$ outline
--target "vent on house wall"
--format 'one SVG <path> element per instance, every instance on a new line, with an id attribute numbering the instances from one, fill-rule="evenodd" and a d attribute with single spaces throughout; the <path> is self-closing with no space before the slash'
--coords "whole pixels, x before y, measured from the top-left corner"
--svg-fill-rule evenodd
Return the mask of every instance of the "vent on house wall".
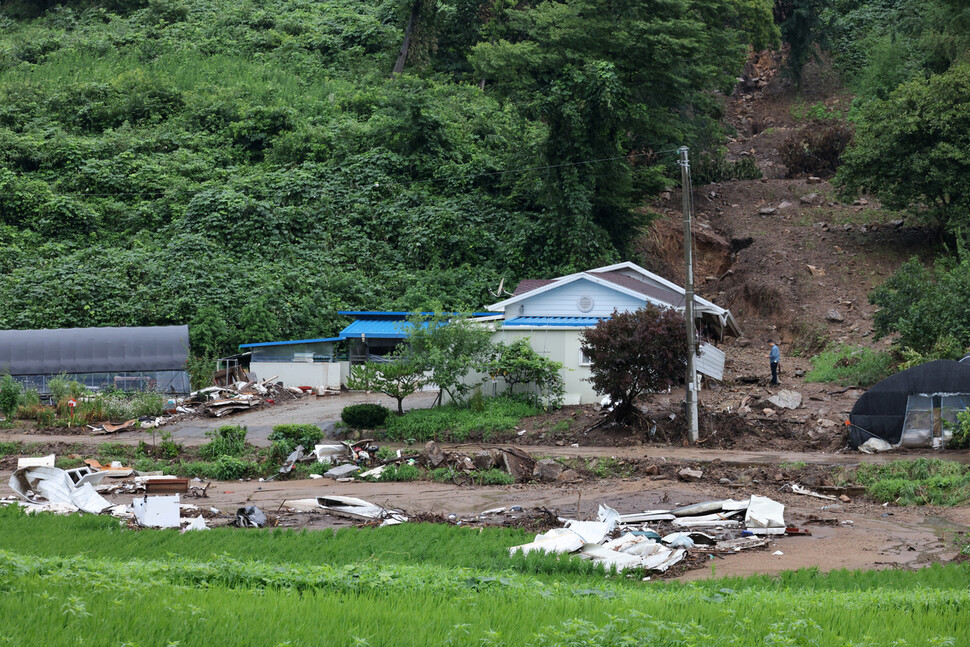
<path id="1" fill-rule="evenodd" d="M 591 311 L 594 306 L 594 302 L 592 298 L 588 296 L 583 296 L 578 299 L 577 303 L 579 311 L 586 313 Z"/>

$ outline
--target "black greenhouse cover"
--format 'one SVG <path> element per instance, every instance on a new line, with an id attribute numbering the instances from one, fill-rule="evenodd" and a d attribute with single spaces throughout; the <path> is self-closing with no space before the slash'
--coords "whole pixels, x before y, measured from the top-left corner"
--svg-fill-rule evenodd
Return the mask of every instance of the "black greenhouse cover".
<path id="1" fill-rule="evenodd" d="M 871 437 L 879 437 L 894 445 L 899 443 L 903 428 L 908 399 L 911 394 L 941 394 L 970 393 L 970 365 L 952 360 L 937 360 L 902 371 L 883 380 L 872 387 L 858 399 L 850 414 L 851 430 L 849 444 L 855 449 Z"/>
<path id="2" fill-rule="evenodd" d="M 184 370 L 189 350 L 188 326 L 157 327 L 115 327 L 0 331 L 0 372 L 8 372 L 13 376 L 95 373 Z"/>

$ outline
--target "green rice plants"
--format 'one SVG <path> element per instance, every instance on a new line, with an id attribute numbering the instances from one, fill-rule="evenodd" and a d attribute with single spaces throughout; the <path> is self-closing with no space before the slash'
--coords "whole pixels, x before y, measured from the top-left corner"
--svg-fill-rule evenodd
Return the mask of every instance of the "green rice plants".
<path id="1" fill-rule="evenodd" d="M 510 474 L 495 468 L 485 470 L 477 470 L 470 473 L 473 482 L 479 485 L 511 485 L 516 481 Z"/>
<path id="2" fill-rule="evenodd" d="M 246 449 L 245 440 L 248 431 L 245 426 L 233 425 L 225 425 L 216 429 L 205 432 L 205 436 L 210 439 L 207 443 L 198 448 L 198 455 L 205 460 L 214 460 L 223 455 L 238 457 L 245 453 Z"/>
<path id="3" fill-rule="evenodd" d="M 381 405 L 370 403 L 363 403 L 347 406 L 341 412 L 341 420 L 351 428 L 366 429 L 374 429 L 383 425 L 391 413 L 390 409 Z"/>

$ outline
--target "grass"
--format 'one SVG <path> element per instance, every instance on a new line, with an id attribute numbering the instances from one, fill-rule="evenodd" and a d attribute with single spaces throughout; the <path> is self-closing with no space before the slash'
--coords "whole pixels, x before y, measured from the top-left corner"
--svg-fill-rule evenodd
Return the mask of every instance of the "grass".
<path id="1" fill-rule="evenodd" d="M 854 475 L 855 482 L 865 486 L 870 496 L 880 501 L 897 503 L 901 505 L 923 505 L 928 504 L 946 506 L 960 505 L 970 499 L 970 468 L 959 463 L 934 459 L 919 458 L 914 460 L 898 460 L 885 464 L 864 464 L 859 466 Z"/>
<path id="2" fill-rule="evenodd" d="M 430 440 L 456 442 L 463 442 L 473 435 L 479 436 L 487 442 L 496 434 L 512 431 L 521 419 L 540 414 L 539 409 L 518 399 L 497 397 L 485 400 L 484 410 L 477 411 L 455 404 L 428 409 L 411 410 L 402 416 L 392 416 L 388 418 L 385 429 L 377 433 L 379 439 L 402 442 L 411 439 L 421 443 Z"/>
<path id="3" fill-rule="evenodd" d="M 114 645 L 236 645 L 242 635 L 250 645 L 569 645 L 859 645 L 954 645 L 970 632 L 968 564 L 938 565 L 919 571 L 831 572 L 806 569 L 779 575 L 691 582 L 644 583 L 638 578 L 610 577 L 586 563 L 546 556 L 508 557 L 506 547 L 530 538 L 526 532 L 501 528 L 482 530 L 420 524 L 323 532 L 215 530 L 180 535 L 175 531 L 133 531 L 121 528 L 114 518 L 27 516 L 18 511 L 0 510 L 0 617 L 0 643 L 62 645 L 84 643 Z M 307 622 L 333 615 L 339 622 Z"/>
<path id="4" fill-rule="evenodd" d="M 861 347 L 843 346 L 820 353 L 811 359 L 813 369 L 805 375 L 806 382 L 836 382 L 844 386 L 852 385 L 865 387 L 870 386 L 889 376 L 894 365 L 890 354 Z"/>

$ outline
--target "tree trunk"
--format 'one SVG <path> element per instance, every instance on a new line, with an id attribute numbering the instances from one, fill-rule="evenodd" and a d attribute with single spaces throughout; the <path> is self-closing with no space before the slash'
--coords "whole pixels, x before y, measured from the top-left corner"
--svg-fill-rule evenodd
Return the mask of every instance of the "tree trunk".
<path id="1" fill-rule="evenodd" d="M 414 25 L 421 3 L 417 1 L 412 5 L 403 43 L 398 57 L 393 68 L 392 76 L 403 72 L 407 58 Z"/>

